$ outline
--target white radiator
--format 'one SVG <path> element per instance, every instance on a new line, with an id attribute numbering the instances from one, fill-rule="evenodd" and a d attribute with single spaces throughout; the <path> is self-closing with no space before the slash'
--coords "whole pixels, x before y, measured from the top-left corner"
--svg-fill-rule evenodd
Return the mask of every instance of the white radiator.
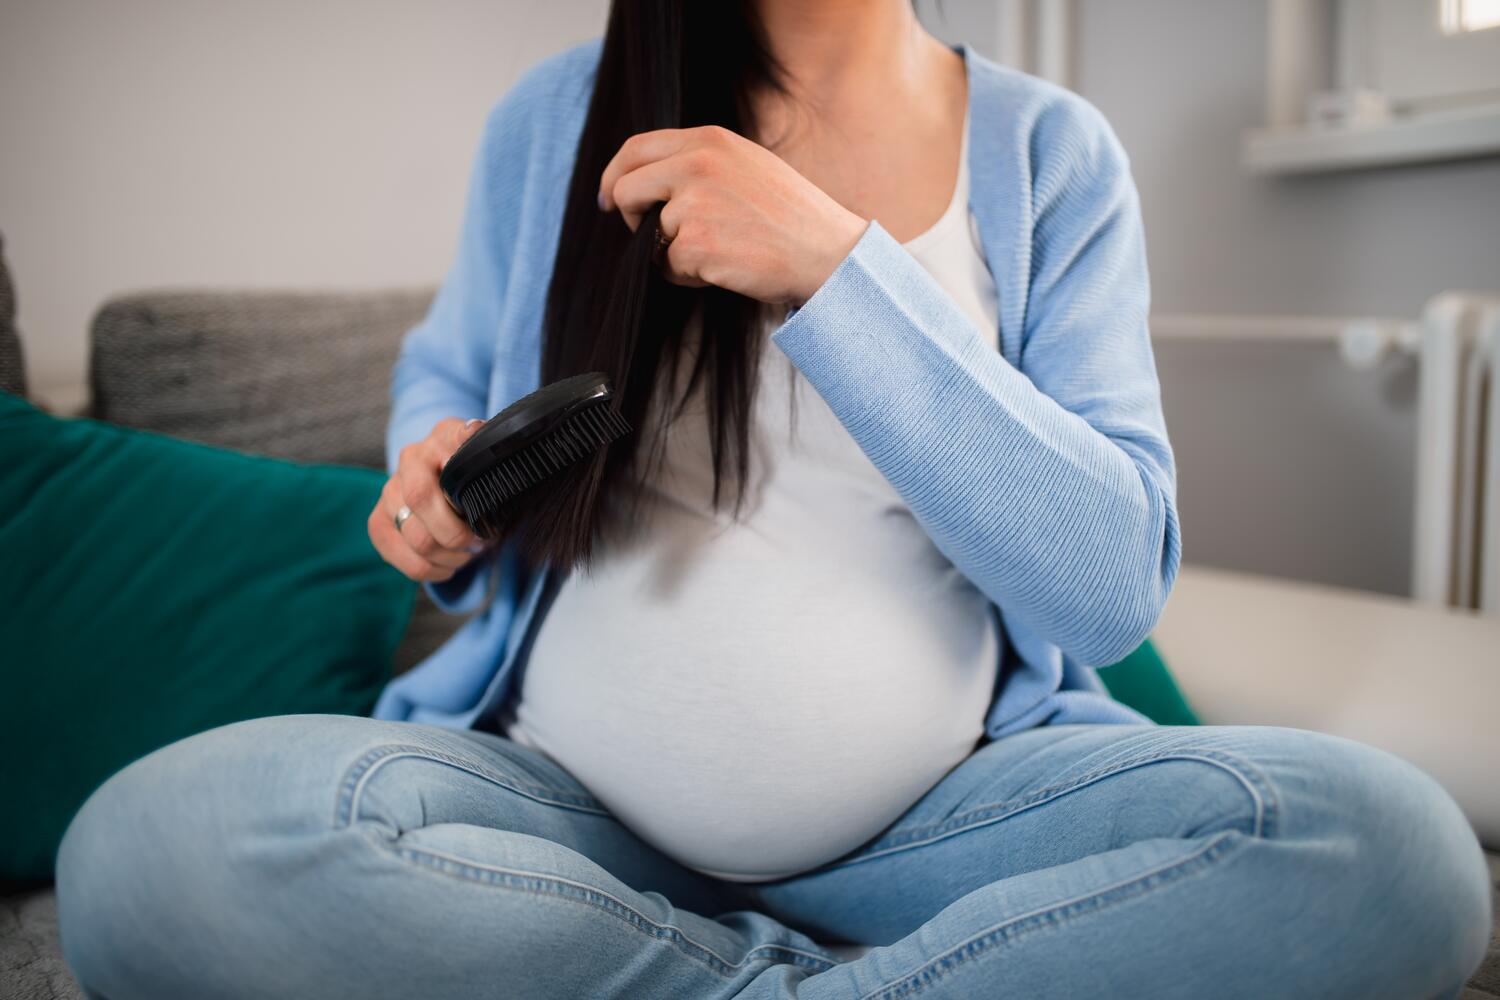
<path id="1" fill-rule="evenodd" d="M 1413 596 L 1423 602 L 1500 614 L 1500 399 L 1496 390 L 1500 361 L 1500 296 L 1451 292 L 1435 297 L 1423 312 L 1422 336 L 1427 352 L 1421 392 L 1448 404 L 1423 408 L 1419 416 L 1419 474 Z"/>
<path id="2" fill-rule="evenodd" d="M 1162 344 L 1178 341 L 1291 342 L 1326 344 L 1354 369 L 1373 369 L 1394 356 L 1409 356 L 1418 365 L 1411 563 L 1411 596 L 1424 603 L 1482 610 L 1500 616 L 1500 392 L 1495 388 L 1500 367 L 1500 297 L 1447 292 L 1431 300 L 1419 319 L 1259 315 L 1155 315 L 1151 321 L 1153 337 Z"/>
<path id="3" fill-rule="evenodd" d="M 1477 325 L 1476 362 L 1484 371 L 1484 413 L 1481 475 L 1475 480 L 1480 484 L 1477 508 L 1478 512 L 1479 590 L 1474 604 L 1487 614 L 1500 617 L 1500 304 L 1490 303 L 1483 308 Z"/>

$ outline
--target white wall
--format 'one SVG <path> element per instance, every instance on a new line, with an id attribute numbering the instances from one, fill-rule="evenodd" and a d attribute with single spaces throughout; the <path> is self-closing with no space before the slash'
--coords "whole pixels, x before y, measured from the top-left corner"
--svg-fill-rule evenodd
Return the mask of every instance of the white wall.
<path id="1" fill-rule="evenodd" d="M 162 286 L 286 287 L 414 285 L 439 281 L 453 253 L 469 165 L 485 114 L 521 71 L 545 55 L 602 31 L 606 0 L 550 0 L 545 5 L 507 0 L 258 0 L 0 0 L 0 227 L 14 274 L 31 381 L 40 387 L 83 381 L 87 324 L 100 302 L 115 292 Z"/>
<path id="2" fill-rule="evenodd" d="M 1320 314 L 1367 313 L 1414 316 L 1428 297 L 1446 288 L 1500 288 L 1500 158 L 1279 179 L 1253 178 L 1238 166 L 1240 132 L 1262 120 L 1266 53 L 1265 0 L 1078 0 L 1077 89 L 1105 112 L 1130 153 L 1147 223 L 1156 306 L 1166 312 L 1284 312 Z"/>
<path id="3" fill-rule="evenodd" d="M 1074 8 L 1073 87 L 1105 112 L 1130 155 L 1147 225 L 1155 306 L 1164 313 L 1202 312 L 1414 315 L 1431 294 L 1450 288 L 1500 289 L 1500 158 L 1280 179 L 1254 178 L 1239 166 L 1240 132 L 1264 122 L 1266 0 L 1069 0 Z M 949 41 L 964 40 L 993 59 L 998 44 L 998 0 L 917 0 L 928 27 Z"/>
<path id="4" fill-rule="evenodd" d="M 1078 0 L 1075 87 L 1104 111 L 1130 154 L 1145 216 L 1156 312 L 1417 316 L 1428 297 L 1448 288 L 1500 289 L 1500 159 L 1489 159 L 1276 180 L 1252 177 L 1239 166 L 1239 135 L 1264 117 L 1266 3 L 1252 0 Z M 1396 593 L 1409 591 L 1414 442 L 1412 370 L 1395 363 L 1373 373 L 1350 373 L 1329 352 L 1293 346 L 1251 349 L 1158 344 L 1168 425 L 1178 452 L 1186 557 L 1193 561 Z"/>

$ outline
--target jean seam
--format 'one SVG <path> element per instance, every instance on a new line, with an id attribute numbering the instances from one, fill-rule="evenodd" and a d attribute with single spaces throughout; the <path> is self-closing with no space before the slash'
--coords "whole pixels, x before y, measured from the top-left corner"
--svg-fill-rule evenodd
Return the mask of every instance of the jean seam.
<path id="1" fill-rule="evenodd" d="M 677 926 L 656 921 L 611 893 L 585 883 L 542 873 L 485 865 L 431 850 L 419 850 L 372 837 L 370 842 L 401 860 L 470 882 L 539 895 L 546 895 L 592 907 L 615 917 L 644 936 L 670 944 L 680 953 L 728 979 L 763 958 L 773 962 L 783 961 L 816 971 L 826 971 L 841 963 L 788 945 L 764 944 L 750 948 L 740 962 L 733 962 L 688 935 Z"/>
<path id="2" fill-rule="evenodd" d="M 1188 856 L 1086 894 L 1009 918 L 978 932 L 899 979 L 889 981 L 862 995 L 858 1000 L 894 1000 L 926 988 L 964 963 L 975 958 L 997 944 L 1008 943 L 1037 928 L 1064 923 L 1075 916 L 1098 911 L 1202 871 L 1236 846 L 1247 842 L 1247 838 L 1235 831 L 1224 831 Z"/>
<path id="3" fill-rule="evenodd" d="M 1256 807 L 1253 834 L 1257 838 L 1273 837 L 1279 813 L 1278 799 L 1273 785 L 1264 773 L 1252 762 L 1236 755 L 1215 750 L 1172 749 L 1130 759 L 1036 791 L 1022 798 L 973 808 L 937 823 L 911 828 L 886 838 L 857 856 L 831 863 L 806 874 L 821 874 L 930 844 L 980 827 L 992 825 L 1041 806 L 1094 783 L 1146 765 L 1176 760 L 1197 761 L 1221 768 L 1240 782 Z"/>
<path id="4" fill-rule="evenodd" d="M 344 827 L 350 824 L 365 785 L 382 765 L 401 758 L 418 758 L 450 766 L 496 785 L 544 804 L 607 816 L 608 812 L 595 800 L 546 786 L 515 781 L 459 757 L 426 747 L 401 744 L 392 744 L 371 749 L 352 764 L 340 785 L 335 805 L 335 826 Z"/>

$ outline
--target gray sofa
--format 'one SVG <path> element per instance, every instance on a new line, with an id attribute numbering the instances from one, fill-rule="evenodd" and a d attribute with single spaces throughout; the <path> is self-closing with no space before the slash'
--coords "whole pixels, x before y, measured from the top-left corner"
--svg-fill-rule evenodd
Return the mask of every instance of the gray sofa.
<path id="1" fill-rule="evenodd" d="M 425 313 L 430 290 L 353 293 L 168 292 L 127 296 L 105 304 L 93 324 L 91 366 L 94 417 L 227 447 L 301 460 L 381 466 L 389 374 L 403 333 Z M 55 904 L 49 890 L 35 888 L 0 896 L 0 1000 L 80 997 L 58 953 Z M 448 635 L 457 623 L 421 598 L 398 656 L 398 669 L 414 662 Z M 4 319 L 9 288 L 0 283 L 0 389 L 20 390 L 19 346 Z M 1488 960 L 1463 993 L 1463 1000 L 1500 999 L 1500 942 L 1493 942 Z"/>
<path id="2" fill-rule="evenodd" d="M 8 270 L 5 264 L 3 236 L 0 236 L 0 391 L 22 396 L 26 395 L 26 380 L 20 339 L 15 329 L 15 319 L 16 307 L 14 290 Z"/>

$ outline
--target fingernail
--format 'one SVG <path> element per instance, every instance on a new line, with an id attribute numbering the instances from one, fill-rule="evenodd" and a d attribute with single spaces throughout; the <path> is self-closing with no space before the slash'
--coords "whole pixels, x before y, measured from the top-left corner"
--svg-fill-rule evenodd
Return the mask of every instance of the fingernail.
<path id="1" fill-rule="evenodd" d="M 466 430 L 471 429 L 478 425 L 482 424 L 483 420 L 477 418 L 473 418 L 465 422 L 464 426 Z"/>
<path id="2" fill-rule="evenodd" d="M 597 200 L 598 208 L 602 211 L 606 211 L 608 208 L 604 192 L 600 191 L 597 196 Z"/>
<path id="3" fill-rule="evenodd" d="M 485 551 L 486 547 L 485 543 L 481 542 L 476 542 L 465 547 L 465 551 L 471 554 L 477 555 Z"/>

